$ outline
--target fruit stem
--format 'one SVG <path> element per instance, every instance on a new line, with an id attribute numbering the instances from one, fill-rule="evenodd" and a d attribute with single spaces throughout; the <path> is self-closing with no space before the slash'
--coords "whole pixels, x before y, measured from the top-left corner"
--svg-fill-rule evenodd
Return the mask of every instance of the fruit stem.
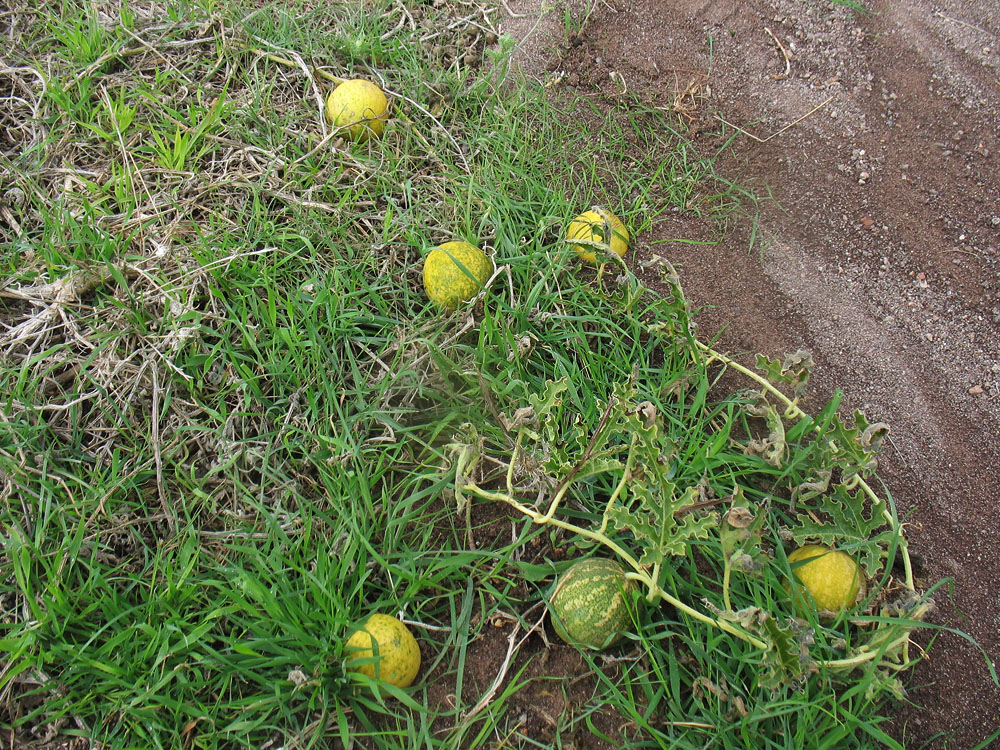
<path id="1" fill-rule="evenodd" d="M 261 56 L 273 62 L 289 67 L 302 69 L 300 65 L 294 61 L 252 46 L 237 41 L 233 43 L 239 44 L 248 52 Z M 342 83 L 347 80 L 336 76 L 324 70 L 314 68 L 313 72 L 329 81 L 338 84 Z"/>
<path id="2" fill-rule="evenodd" d="M 722 587 L 724 608 L 728 611 L 732 610 L 729 588 L 730 587 L 731 573 L 731 564 L 728 558 L 724 562 L 724 566 Z"/>
<path id="3" fill-rule="evenodd" d="M 868 647 L 861 648 L 856 655 L 842 659 L 821 662 L 826 668 L 835 670 L 848 669 L 855 667 L 878 658 L 886 652 L 901 646 L 905 650 L 910 641 L 909 628 L 903 634 L 886 644 L 876 649 Z M 900 671 L 907 667 L 909 660 L 904 651 L 903 664 L 896 665 L 891 663 L 880 665 L 894 668 Z"/>
<path id="4" fill-rule="evenodd" d="M 610 520 L 610 514 L 612 509 L 618 498 L 632 477 L 632 469 L 634 465 L 635 457 L 635 450 L 638 440 L 637 436 L 633 435 L 623 472 L 622 477 L 608 501 L 602 518 L 602 522 L 598 532 L 603 535 L 606 533 Z"/>
<path id="5" fill-rule="evenodd" d="M 885 665 L 901 671 L 909 662 L 909 654 L 910 634 L 915 625 L 904 625 L 901 634 L 888 640 L 891 636 L 892 630 L 878 630 L 876 635 L 853 656 L 843 659 L 824 662 L 825 666 L 835 669 L 846 669 L 880 657 L 887 653 L 892 653 L 896 648 L 901 648 L 901 662 L 902 666 L 889 663 Z M 931 602 L 923 601 L 908 612 L 908 619 L 918 622 L 923 620 L 932 607 Z"/>

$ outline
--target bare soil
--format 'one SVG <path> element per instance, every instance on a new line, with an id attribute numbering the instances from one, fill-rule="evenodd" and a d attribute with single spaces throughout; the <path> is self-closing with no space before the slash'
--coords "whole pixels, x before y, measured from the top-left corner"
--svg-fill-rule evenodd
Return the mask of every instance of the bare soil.
<path id="1" fill-rule="evenodd" d="M 1000 3 L 968 0 L 877 0 L 865 14 L 817 0 L 637 0 L 572 7 L 569 29 L 563 11 L 538 0 L 506 2 L 500 30 L 520 41 L 516 58 L 524 73 L 611 106 L 627 91 L 644 102 L 681 112 L 701 153 L 713 154 L 738 127 L 742 132 L 724 151 L 718 167 L 728 178 L 772 191 L 750 252 L 751 226 L 746 224 L 712 247 L 675 243 L 672 239 L 705 239 L 711 232 L 701 221 L 677 214 L 661 220 L 635 242 L 636 262 L 656 252 L 676 264 L 691 302 L 708 307 L 697 316 L 703 338 L 721 331 L 721 345 L 734 352 L 761 352 L 773 358 L 802 347 L 817 360 L 811 403 L 820 407 L 836 388 L 846 392 L 845 406 L 892 425 L 892 436 L 881 460 L 881 477 L 905 518 L 921 584 L 952 579 L 938 594 L 933 623 L 971 634 L 985 653 L 948 630 L 938 633 L 926 658 L 910 673 L 908 701 L 895 708 L 891 733 L 913 748 L 974 748 L 1000 727 L 1000 695 L 986 664 L 1000 655 L 1000 564 L 997 513 L 1000 491 L 1000 113 Z M 541 730 L 563 709 L 536 695 L 524 718 Z M 495 675 L 495 660 L 485 659 L 479 680 L 485 683 Z M 543 647 L 529 642 L 522 657 Z"/>

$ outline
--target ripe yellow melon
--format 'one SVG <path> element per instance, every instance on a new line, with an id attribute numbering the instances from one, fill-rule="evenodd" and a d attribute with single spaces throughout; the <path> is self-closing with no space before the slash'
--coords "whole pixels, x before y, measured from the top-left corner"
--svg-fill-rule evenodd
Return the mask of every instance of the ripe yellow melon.
<path id="1" fill-rule="evenodd" d="M 352 79 L 340 83 L 328 96 L 325 109 L 326 119 L 339 130 L 339 134 L 351 140 L 360 142 L 372 137 L 381 136 L 388 117 L 388 102 L 382 90 L 374 83 L 361 79 Z"/>
<path id="2" fill-rule="evenodd" d="M 836 612 L 852 607 L 865 589 L 864 575 L 856 561 L 845 552 L 831 549 L 823 545 L 814 544 L 801 547 L 790 553 L 787 558 L 792 568 L 793 575 L 810 596 L 818 610 Z M 803 598 L 801 590 L 793 586 L 795 598 L 801 602 Z"/>
<path id="3" fill-rule="evenodd" d="M 452 241 L 435 248 L 426 257 L 423 268 L 423 281 L 428 297 L 437 304 L 446 309 L 454 309 L 462 302 L 471 299 L 477 295 L 489 279 L 494 270 L 493 261 L 478 248 L 468 242 Z"/>
<path id="4" fill-rule="evenodd" d="M 604 260 L 609 249 L 622 258 L 628 249 L 629 235 L 623 223 L 618 217 L 601 207 L 595 206 L 592 210 L 588 210 L 575 218 L 570 224 L 567 232 L 566 239 L 574 250 L 583 260 L 593 263 Z M 583 240 L 582 244 L 573 240 Z"/>
<path id="5" fill-rule="evenodd" d="M 344 652 L 348 669 L 360 672 L 372 678 L 403 688 L 410 686 L 418 673 L 421 660 L 419 646 L 409 629 L 397 618 L 382 614 L 371 614 L 347 640 Z"/>

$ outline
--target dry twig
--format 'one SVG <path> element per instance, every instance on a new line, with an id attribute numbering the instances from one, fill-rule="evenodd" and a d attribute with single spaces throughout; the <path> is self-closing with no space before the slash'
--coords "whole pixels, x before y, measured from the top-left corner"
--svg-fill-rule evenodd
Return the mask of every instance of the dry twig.
<path id="1" fill-rule="evenodd" d="M 784 46 L 774 33 L 773 33 L 768 27 L 764 27 L 765 32 L 771 36 L 781 52 L 785 63 L 785 69 L 783 73 L 778 74 L 771 73 L 771 77 L 776 80 L 785 80 L 790 74 L 790 55 Z"/>
<path id="2" fill-rule="evenodd" d="M 806 119 L 832 101 L 834 97 L 831 96 L 805 114 L 766 137 L 761 138 L 739 126 L 729 122 L 717 114 L 716 119 L 746 135 L 752 139 L 760 143 L 764 143 L 776 137 L 792 127 Z"/>

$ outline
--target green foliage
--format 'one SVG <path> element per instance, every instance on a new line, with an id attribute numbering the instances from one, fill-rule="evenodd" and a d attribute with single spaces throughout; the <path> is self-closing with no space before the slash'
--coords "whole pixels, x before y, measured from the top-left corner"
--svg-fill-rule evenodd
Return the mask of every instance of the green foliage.
<path id="1" fill-rule="evenodd" d="M 595 276 L 579 268 L 562 240 L 566 221 L 594 202 L 610 206 L 638 239 L 661 215 L 676 212 L 715 237 L 757 199 L 719 176 L 662 111 L 628 94 L 612 103 L 556 97 L 507 70 L 511 39 L 484 47 L 489 10 L 461 7 L 461 25 L 440 4 L 344 3 L 246 9 L 200 0 L 168 3 L 162 12 L 67 3 L 44 15 L 14 6 L 9 75 L 27 120 L 4 168 L 24 200 L 6 192 L 0 246 L 5 278 L 0 310 L 0 529 L 1 724 L 14 745 L 42 736 L 113 747 L 196 748 L 340 745 L 379 748 L 538 747 L 519 716 L 524 702 L 543 691 L 563 691 L 552 744 L 584 744 L 623 724 L 633 745 L 807 748 L 816 735 L 847 748 L 879 736 L 879 699 L 900 689 L 908 633 L 926 612 L 926 600 L 875 594 L 848 621 L 800 623 L 785 612 L 785 538 L 835 538 L 887 584 L 889 560 L 906 557 L 888 502 L 867 493 L 880 427 L 840 421 L 835 403 L 812 419 L 792 409 L 808 370 L 803 363 L 766 364 L 767 382 L 793 391 L 786 400 L 755 380 L 756 393 L 719 394 L 721 371 L 738 365 L 703 349 L 693 334 L 678 279 L 667 264 L 650 284 L 616 266 Z M 656 603 L 637 616 L 622 659 L 591 663 L 595 689 L 532 657 L 544 591 L 558 547 L 587 552 L 608 542 Z M 381 690 L 343 673 L 340 646 L 348 625 L 375 610 L 405 616 L 420 640 L 426 664 L 412 690 Z M 476 301 L 443 318 L 419 285 L 419 262 L 429 247 L 459 237 L 477 241 L 494 257 L 499 273 Z M 394 114 L 382 140 L 357 146 L 326 139 L 320 103 L 333 75 L 375 77 L 389 93 Z M 442 63 L 433 51 L 470 33 L 494 69 Z M 539 524 L 472 502 L 480 497 L 509 501 Z"/>
<path id="2" fill-rule="evenodd" d="M 141 92 L 151 105 L 169 118 L 173 127 L 161 132 L 156 126 L 149 131 L 155 145 L 148 147 L 153 151 L 155 159 L 164 169 L 179 171 L 193 168 L 196 162 L 207 154 L 213 148 L 213 144 L 206 136 L 214 133 L 220 126 L 227 109 L 225 101 L 226 93 L 224 89 L 210 105 L 201 104 L 189 105 L 187 114 L 183 115 L 167 106 L 148 92 Z"/>
<path id="3" fill-rule="evenodd" d="M 62 12 L 52 15 L 48 20 L 53 35 L 62 47 L 61 53 L 80 65 L 86 66 L 96 62 L 104 56 L 113 41 L 102 26 L 98 17 L 96 8 L 86 3 L 81 7 L 71 2 L 64 2 Z"/>
<path id="4" fill-rule="evenodd" d="M 499 420 L 514 442 L 510 451 L 476 432 L 475 448 L 462 440 L 453 447 L 463 466 L 456 478 L 459 494 L 508 503 L 537 524 L 556 528 L 583 546 L 602 545 L 620 557 L 646 589 L 648 601 L 670 603 L 696 627 L 716 628 L 730 641 L 721 649 L 741 653 L 742 667 L 756 671 L 753 682 L 763 694 L 800 689 L 817 674 L 842 691 L 855 683 L 857 670 L 866 669 L 870 695 L 898 694 L 898 671 L 908 664 L 909 633 L 929 607 L 906 576 L 910 604 L 886 606 L 894 597 L 875 582 L 888 580 L 887 564 L 900 551 L 905 558 L 905 541 L 888 499 L 876 495 L 864 480 L 875 470 L 875 454 L 885 425 L 871 425 L 858 413 L 852 428 L 838 415 L 839 395 L 814 419 L 797 408 L 812 362 L 800 352 L 782 363 L 761 361 L 761 376 L 692 338 L 682 292 L 668 269 L 670 297 L 660 297 L 636 284 L 627 270 L 618 281 L 620 292 L 607 298 L 624 308 L 645 297 L 658 323 L 646 329 L 656 355 L 674 368 L 652 392 L 640 361 L 627 379 L 610 384 L 608 397 L 582 407 L 571 400 L 576 384 L 570 376 L 544 380 Z M 856 627 L 857 619 L 801 620 L 785 589 L 790 576 L 783 549 L 788 542 L 820 541 L 843 549 L 860 561 L 873 582 L 867 598 L 852 615 L 880 611 L 867 627 Z M 497 491 L 476 484 L 476 464 L 489 455 L 507 455 L 506 487 Z M 755 386 L 714 401 L 709 397 L 717 368 L 734 368 Z M 679 561 L 699 561 L 687 572 Z M 599 340 L 600 325 L 588 331 Z M 714 583 L 710 571 L 722 574 Z"/>
<path id="5" fill-rule="evenodd" d="M 541 397 L 529 397 L 534 417 L 542 426 L 538 432 L 526 430 L 522 447 L 529 455 L 544 456 L 542 464 L 552 479 L 563 477 L 563 485 L 597 475 L 628 472 L 631 476 L 624 490 L 613 495 L 605 510 L 605 522 L 630 535 L 641 566 L 662 566 L 670 556 L 685 554 L 692 539 L 706 537 L 716 522 L 715 516 L 684 513 L 696 504 L 697 488 L 690 487 L 680 494 L 671 478 L 674 469 L 664 460 L 664 450 L 669 448 L 662 435 L 652 403 L 637 404 L 635 385 L 619 385 L 604 408 L 595 432 L 578 417 L 561 430 L 556 412 L 561 412 L 562 400 L 559 395 L 568 388 L 567 380 L 549 382 Z"/>
<path id="6" fill-rule="evenodd" d="M 763 657 L 764 672 L 759 683 L 763 689 L 778 689 L 782 684 L 793 683 L 800 681 L 810 661 L 807 645 L 812 640 L 812 633 L 806 628 L 800 628 L 798 633 L 793 623 L 781 627 L 772 617 L 763 613 L 760 617 L 760 627 L 767 636 L 769 647 Z"/>

